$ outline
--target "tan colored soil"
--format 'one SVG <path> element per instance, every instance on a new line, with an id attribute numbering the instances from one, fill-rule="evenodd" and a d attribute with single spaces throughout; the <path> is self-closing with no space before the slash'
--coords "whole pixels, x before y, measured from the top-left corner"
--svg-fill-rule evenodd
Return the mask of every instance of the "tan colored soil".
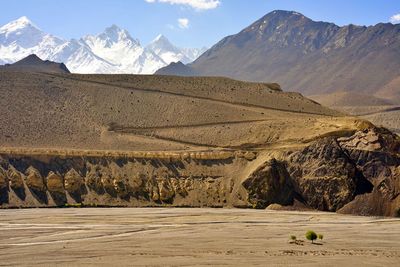
<path id="1" fill-rule="evenodd" d="M 69 266 L 73 265 L 98 266 L 213 266 L 221 265 L 230 266 L 288 266 L 394 266 L 400 262 L 400 220 L 365 217 L 348 216 L 330 213 L 224 209 L 203 209 L 117 208 L 93 209 L 48 209 L 0 210 L 0 265 L 37 266 Z M 295 235 L 300 239 L 304 240 L 304 234 L 309 228 L 324 235 L 324 239 L 316 244 L 304 241 L 303 245 L 289 244 L 289 235 Z"/>

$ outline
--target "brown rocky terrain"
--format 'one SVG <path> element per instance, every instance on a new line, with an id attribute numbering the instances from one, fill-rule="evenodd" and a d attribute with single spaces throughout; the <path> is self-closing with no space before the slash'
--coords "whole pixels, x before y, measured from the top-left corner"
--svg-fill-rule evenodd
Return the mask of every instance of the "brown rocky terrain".
<path id="1" fill-rule="evenodd" d="M 181 62 L 172 62 L 172 63 L 156 71 L 155 75 L 170 75 L 189 76 L 200 76 L 194 69 L 186 65 Z"/>
<path id="2" fill-rule="evenodd" d="M 400 24 L 382 23 L 371 26 L 346 25 L 341 27 L 332 23 L 311 20 L 302 14 L 292 11 L 276 10 L 267 14 L 239 32 L 222 39 L 186 68 L 163 68 L 163 74 L 180 75 L 179 70 L 191 71 L 197 75 L 212 76 L 224 76 L 247 81 L 274 81 L 279 82 L 284 90 L 298 91 L 306 95 L 325 94 L 344 91 L 354 93 L 373 95 L 384 99 L 395 100 L 399 104 L 400 60 Z"/>
<path id="3" fill-rule="evenodd" d="M 400 132 L 400 113 L 391 109 L 400 107 L 400 24 L 380 23 L 376 25 L 366 26 L 349 25 L 341 26 L 326 22 L 314 21 L 297 12 L 277 10 L 271 12 L 235 34 L 225 37 L 208 50 L 194 62 L 185 66 L 172 64 L 159 70 L 156 74 L 170 75 L 223 76 L 250 81 L 275 81 L 280 83 L 283 89 L 300 92 L 326 106 L 361 117 L 396 132 Z M 375 109 L 381 105 L 380 111 L 374 112 L 363 112 L 368 109 Z M 383 110 L 389 105 L 389 112 Z"/>
<path id="4" fill-rule="evenodd" d="M 12 64 L 8 64 L 1 66 L 0 64 L 0 69 L 4 71 L 8 70 L 11 71 L 37 72 L 56 73 L 70 73 L 70 72 L 64 63 L 58 63 L 47 60 L 44 61 L 34 54 L 32 54 Z"/>
<path id="5" fill-rule="evenodd" d="M 118 75 L 91 75 L 57 74 L 10 71 L 0 71 L 0 111 L 1 115 L 0 132 L 0 202 L 2 207 L 38 207 L 75 205 L 98 206 L 132 206 L 248 207 L 263 208 L 277 203 L 283 208 L 292 207 L 368 215 L 397 216 L 400 208 L 399 161 L 400 144 L 399 137 L 370 123 L 327 108 L 296 93 L 284 92 L 275 84 L 241 82 L 225 78 Z"/>
<path id="6" fill-rule="evenodd" d="M 397 98 L 391 98 L 390 100 L 365 94 L 345 92 L 338 92 L 330 94 L 314 95 L 308 97 L 325 106 L 341 111 L 345 113 L 355 115 L 372 122 L 377 126 L 384 127 L 398 134 L 400 133 L 400 107 Z"/>

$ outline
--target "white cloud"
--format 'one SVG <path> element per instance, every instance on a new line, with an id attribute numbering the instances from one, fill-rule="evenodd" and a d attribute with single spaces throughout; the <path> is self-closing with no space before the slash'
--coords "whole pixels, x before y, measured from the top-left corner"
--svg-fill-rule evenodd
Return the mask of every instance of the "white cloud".
<path id="1" fill-rule="evenodd" d="M 400 23 L 400 13 L 398 14 L 393 15 L 390 19 L 390 21 L 394 24 Z"/>
<path id="2" fill-rule="evenodd" d="M 151 3 L 159 2 L 162 3 L 166 3 L 174 5 L 182 5 L 189 6 L 195 9 L 200 10 L 216 9 L 221 3 L 221 1 L 219 0 L 145 0 L 146 2 Z"/>
<path id="3" fill-rule="evenodd" d="M 189 28 L 189 19 L 185 18 L 179 18 L 178 21 L 178 25 L 181 29 L 185 29 Z"/>

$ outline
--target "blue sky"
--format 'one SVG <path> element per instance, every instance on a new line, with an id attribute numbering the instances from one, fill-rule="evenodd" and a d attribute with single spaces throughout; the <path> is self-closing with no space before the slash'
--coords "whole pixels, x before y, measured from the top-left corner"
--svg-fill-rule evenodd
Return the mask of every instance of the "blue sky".
<path id="1" fill-rule="evenodd" d="M 160 33 L 165 35 L 174 43 L 180 46 L 191 47 L 211 46 L 225 36 L 236 33 L 264 15 L 275 9 L 291 10 L 300 12 L 314 20 L 333 22 L 339 25 L 351 24 L 372 25 L 381 22 L 389 22 L 391 17 L 400 19 L 400 15 L 392 17 L 400 13 L 400 0 L 394 0 L 58 0 L 0 0 L 1 11 L 0 26 L 21 16 L 27 16 L 38 26 L 45 31 L 64 38 L 79 38 L 85 34 L 102 32 L 105 27 L 115 24 L 128 30 L 133 37 L 140 39 L 143 44 L 147 44 Z"/>

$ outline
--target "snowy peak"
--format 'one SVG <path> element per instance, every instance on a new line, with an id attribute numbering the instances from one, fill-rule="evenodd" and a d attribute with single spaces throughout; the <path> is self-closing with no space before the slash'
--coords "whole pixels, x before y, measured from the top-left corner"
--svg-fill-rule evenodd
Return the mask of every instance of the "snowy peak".
<path id="1" fill-rule="evenodd" d="M 166 51 L 173 51 L 177 53 L 179 53 L 180 52 L 178 48 L 173 45 L 172 44 L 164 35 L 160 34 L 146 47 L 150 49 L 151 49 L 158 54 L 158 53 Z"/>
<path id="2" fill-rule="evenodd" d="M 199 49 L 188 49 L 176 47 L 164 35 L 159 35 L 146 47 L 142 47 L 139 40 L 133 38 L 127 30 L 121 28 L 114 24 L 107 28 L 102 32 L 96 35 L 87 35 L 77 40 L 63 40 L 42 31 L 37 27 L 26 17 L 22 17 L 7 24 L 0 28 L 0 64 L 9 63 L 13 63 L 31 54 L 35 54 L 44 59 L 59 62 L 64 62 L 71 71 L 77 73 L 122 73 L 151 74 L 160 68 L 165 66 L 172 62 L 183 61 L 181 62 L 188 63 L 196 59 L 198 54 Z"/>
<path id="3" fill-rule="evenodd" d="M 15 42 L 19 45 L 23 47 L 29 47 L 29 44 L 33 46 L 38 44 L 45 35 L 42 31 L 35 26 L 27 17 L 22 17 L 9 23 L 5 25 L 0 28 L 0 45 L 9 45 Z"/>
<path id="4" fill-rule="evenodd" d="M 167 47 L 171 47 L 176 48 L 176 47 L 172 45 L 168 38 L 161 34 L 160 34 L 149 44 L 152 46 L 156 46 L 165 48 Z"/>
<path id="5" fill-rule="evenodd" d="M 104 59 L 110 63 L 114 65 L 122 65 L 126 66 L 128 65 L 132 65 L 134 61 L 138 59 L 143 50 L 138 39 L 133 39 L 127 30 L 122 29 L 116 25 L 112 25 L 104 30 L 105 31 L 97 35 L 88 35 L 82 38 L 82 42 L 90 48 L 95 55 L 99 57 Z"/>
<path id="6" fill-rule="evenodd" d="M 160 34 L 158 35 L 157 36 L 152 42 L 152 43 L 166 40 L 166 41 L 170 42 L 169 41 L 164 35 Z"/>
<path id="7" fill-rule="evenodd" d="M 189 63 L 195 60 L 201 53 L 205 51 L 204 49 L 188 48 L 180 48 L 175 46 L 170 42 L 168 38 L 161 34 L 160 34 L 145 48 L 152 51 L 160 57 L 168 64 L 177 62 L 181 61 L 185 64 Z"/>
<path id="8" fill-rule="evenodd" d="M 186 57 L 190 59 L 190 61 L 186 62 L 184 62 L 185 64 L 190 63 L 197 59 L 199 57 L 205 52 L 209 49 L 207 47 L 203 47 L 201 48 L 182 48 L 182 52 L 186 55 Z"/>
<path id="9" fill-rule="evenodd" d="M 121 28 L 114 24 L 113 25 L 105 29 L 104 32 L 96 36 L 97 39 L 105 41 L 106 47 L 110 47 L 114 44 L 119 43 L 124 43 L 128 45 L 135 45 L 139 47 L 140 43 L 137 39 L 133 39 L 127 30 Z"/>
<path id="10" fill-rule="evenodd" d="M 0 33 L 8 33 L 18 31 L 22 29 L 29 28 L 33 28 L 37 30 L 40 30 L 25 16 L 23 16 L 18 19 L 10 22 L 0 28 Z"/>

